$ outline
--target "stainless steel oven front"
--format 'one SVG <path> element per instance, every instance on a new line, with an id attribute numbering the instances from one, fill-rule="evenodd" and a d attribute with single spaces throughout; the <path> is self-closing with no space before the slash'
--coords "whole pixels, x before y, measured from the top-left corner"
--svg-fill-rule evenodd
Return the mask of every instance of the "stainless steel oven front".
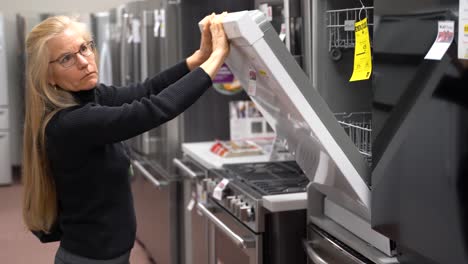
<path id="1" fill-rule="evenodd" d="M 236 264 L 240 263 L 251 264 L 258 264 L 262 263 L 262 238 L 261 234 L 257 234 L 238 221 L 237 219 L 210 198 L 209 197 L 206 203 L 199 202 L 197 205 L 198 212 L 203 215 L 208 223 L 208 238 L 209 264 Z"/>

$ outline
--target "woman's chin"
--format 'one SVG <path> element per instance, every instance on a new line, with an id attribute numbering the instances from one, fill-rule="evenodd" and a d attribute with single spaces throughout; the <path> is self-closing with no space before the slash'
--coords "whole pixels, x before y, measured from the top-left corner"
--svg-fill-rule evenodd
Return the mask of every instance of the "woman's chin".
<path id="1" fill-rule="evenodd" d="M 97 78 L 92 78 L 94 79 L 88 80 L 84 85 L 83 83 L 82 89 L 79 90 L 89 90 L 95 87 L 96 87 L 97 83 Z"/>

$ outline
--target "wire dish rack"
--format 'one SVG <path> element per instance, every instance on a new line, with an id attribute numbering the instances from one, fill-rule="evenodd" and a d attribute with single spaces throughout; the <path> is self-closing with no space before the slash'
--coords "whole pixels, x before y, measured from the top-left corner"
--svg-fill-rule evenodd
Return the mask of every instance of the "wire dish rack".
<path id="1" fill-rule="evenodd" d="M 369 32 L 372 32 L 373 25 L 373 13 L 374 7 L 361 7 L 358 8 L 330 10 L 326 11 L 327 27 L 329 39 L 329 52 L 332 59 L 336 61 L 340 60 L 342 56 L 342 49 L 355 48 L 355 22 L 366 17 L 368 18 L 368 22 Z M 371 47 L 372 45 L 372 39 L 371 41 Z"/>
<path id="2" fill-rule="evenodd" d="M 335 116 L 338 122 L 349 136 L 358 149 L 361 154 L 366 158 L 370 165 L 372 161 L 372 141 L 371 137 L 372 127 L 372 114 L 369 112 L 354 112 L 352 113 L 336 113 Z"/>

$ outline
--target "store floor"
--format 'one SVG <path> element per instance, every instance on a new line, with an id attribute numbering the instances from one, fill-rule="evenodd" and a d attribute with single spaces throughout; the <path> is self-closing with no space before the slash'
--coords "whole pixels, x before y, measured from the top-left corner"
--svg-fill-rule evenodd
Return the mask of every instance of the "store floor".
<path id="1" fill-rule="evenodd" d="M 0 262 L 7 264 L 53 264 L 54 256 L 59 243 L 53 243 L 43 244 L 38 241 L 30 232 L 25 229 L 22 219 L 21 204 L 22 187 L 19 183 L 13 185 L 0 187 Z M 131 264 L 149 264 L 151 263 L 142 247 L 137 241 L 132 251 L 130 260 Z"/>

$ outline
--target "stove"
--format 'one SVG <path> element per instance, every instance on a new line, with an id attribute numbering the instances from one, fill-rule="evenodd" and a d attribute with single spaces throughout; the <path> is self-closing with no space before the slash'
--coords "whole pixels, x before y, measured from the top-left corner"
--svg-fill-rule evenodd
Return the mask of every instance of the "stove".
<path id="1" fill-rule="evenodd" d="M 205 193 L 198 196 L 203 197 L 202 202 L 215 202 L 229 212 L 238 220 L 255 232 L 263 232 L 265 229 L 265 215 L 271 213 L 266 209 L 262 207 L 262 198 L 265 196 L 297 193 L 305 192 L 309 181 L 298 165 L 295 161 L 276 161 L 274 162 L 251 163 L 223 165 L 223 169 L 210 170 L 210 176 L 202 180 L 200 187 L 200 191 Z M 220 196 L 213 195 L 223 179 L 226 185 Z"/>
<path id="2" fill-rule="evenodd" d="M 253 189 L 262 195 L 272 195 L 292 193 L 301 192 L 305 192 L 309 180 L 295 161 L 285 161 L 283 162 L 273 162 L 244 164 L 238 164 L 224 165 L 224 168 L 236 176 L 238 180 L 248 185 Z"/>

